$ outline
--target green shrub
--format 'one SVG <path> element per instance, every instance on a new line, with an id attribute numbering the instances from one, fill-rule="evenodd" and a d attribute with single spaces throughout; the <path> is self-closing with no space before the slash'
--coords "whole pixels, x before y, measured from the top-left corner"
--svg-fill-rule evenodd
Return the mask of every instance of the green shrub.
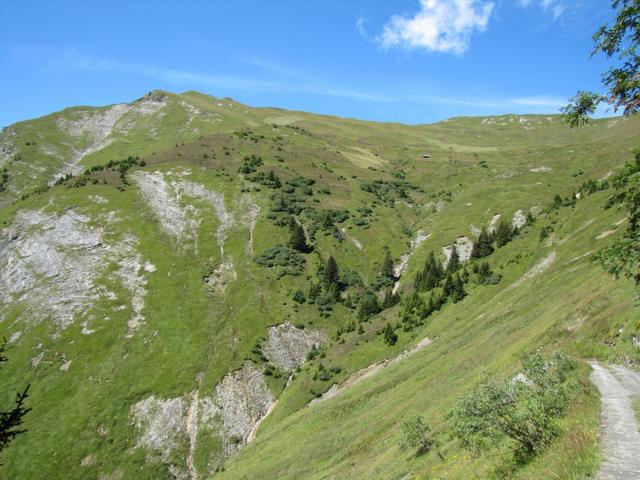
<path id="1" fill-rule="evenodd" d="M 564 413 L 567 405 L 575 390 L 575 377 L 570 373 L 578 367 L 574 360 L 563 354 L 557 353 L 550 360 L 537 353 L 522 359 L 524 374 L 510 379 L 499 379 L 492 372 L 483 371 L 481 382 L 462 397 L 452 413 L 454 434 L 458 437 L 464 447 L 480 450 L 508 439 L 515 445 L 515 457 L 518 462 L 524 462 L 543 450 L 557 434 L 556 419 Z"/>
<path id="2" fill-rule="evenodd" d="M 416 453 L 423 453 L 429 451 L 433 445 L 433 441 L 429 438 L 428 434 L 430 430 L 429 426 L 424 422 L 421 416 L 413 416 L 404 420 L 401 429 L 401 437 L 399 443 L 399 448 L 402 450 L 416 450 Z"/>
<path id="3" fill-rule="evenodd" d="M 253 260 L 259 265 L 266 268 L 283 267 L 278 271 L 278 276 L 290 275 L 297 276 L 301 274 L 304 270 L 306 263 L 305 257 L 288 246 L 282 245 L 277 245 L 267 250 Z"/>

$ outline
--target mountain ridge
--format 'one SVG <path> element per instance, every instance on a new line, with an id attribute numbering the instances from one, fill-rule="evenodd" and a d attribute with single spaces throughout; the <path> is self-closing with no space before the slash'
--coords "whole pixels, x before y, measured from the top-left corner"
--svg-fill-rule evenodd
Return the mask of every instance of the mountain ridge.
<path id="1" fill-rule="evenodd" d="M 511 465 L 511 443 L 501 442 L 479 456 L 468 453 L 453 435 L 447 413 L 479 379 L 483 365 L 506 375 L 518 374 L 518 359 L 529 352 L 565 350 L 575 357 L 640 362 L 638 323 L 630 281 L 609 279 L 589 257 L 623 232 L 625 213 L 601 208 L 610 194 L 610 177 L 621 168 L 640 138 L 637 118 L 598 119 L 584 129 L 569 129 L 558 116 L 501 116 L 460 118 L 423 126 L 368 122 L 269 108 L 254 109 L 233 101 L 197 94 L 154 91 L 133 102 L 102 107 L 76 107 L 3 129 L 1 167 L 8 177 L 0 194 L 0 285 L 4 293 L 0 328 L 12 346 L 2 380 L 4 403 L 24 382 L 33 384 L 25 433 L 2 456 L 10 478 L 38 478 L 43 473 L 70 478 L 327 478 L 398 478 L 492 476 L 506 467 L 513 478 L 546 478 L 550 472 L 594 472 L 598 462 L 597 397 L 588 383 L 588 367 L 581 361 L 577 374 L 584 385 L 561 419 L 555 443 L 525 464 Z M 403 418 L 411 412 L 425 416 L 439 448 L 421 455 L 408 455 L 397 448 Z M 305 405 L 369 366 L 398 355 L 427 338 L 433 343 L 309 410 Z M 438 265 L 449 263 L 455 243 L 461 264 L 450 279 L 463 291 L 446 295 L 446 277 L 426 291 L 417 280 L 433 254 Z M 501 218 L 512 228 L 507 244 L 494 243 L 477 259 L 474 252 L 483 229 L 498 228 Z M 292 242 L 298 224 L 306 245 Z M 434 295 L 444 302 L 426 315 Z M 329 257 L 335 260 L 337 271 L 328 273 Z M 490 272 L 479 273 L 485 261 Z"/>

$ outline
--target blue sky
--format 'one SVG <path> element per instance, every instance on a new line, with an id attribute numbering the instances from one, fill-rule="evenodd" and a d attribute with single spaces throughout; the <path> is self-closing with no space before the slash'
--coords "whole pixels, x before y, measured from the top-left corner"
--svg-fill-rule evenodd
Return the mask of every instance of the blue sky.
<path id="1" fill-rule="evenodd" d="M 42 115 L 73 105 L 99 105 L 130 101 L 155 88 L 177 92 L 196 90 L 220 97 L 228 96 L 253 106 L 274 106 L 371 120 L 428 123 L 459 115 L 492 115 L 502 113 L 553 113 L 579 89 L 599 89 L 601 73 L 609 66 L 602 56 L 590 57 L 593 31 L 613 17 L 609 0 L 332 0 L 135 1 L 9 0 L 0 2 L 0 126 Z"/>

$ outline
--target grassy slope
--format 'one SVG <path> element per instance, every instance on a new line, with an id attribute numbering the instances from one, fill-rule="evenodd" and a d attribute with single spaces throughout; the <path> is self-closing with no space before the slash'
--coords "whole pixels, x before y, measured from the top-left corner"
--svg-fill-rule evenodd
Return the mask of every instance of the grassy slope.
<path id="1" fill-rule="evenodd" d="M 519 354 L 539 346 L 560 345 L 582 356 L 632 355 L 627 334 L 618 335 L 620 325 L 634 327 L 630 285 L 607 278 L 585 258 L 565 266 L 568 261 L 608 241 L 594 238 L 624 216 L 622 212 L 600 211 L 606 191 L 579 202 L 575 211 L 566 207 L 491 257 L 491 264 L 505 275 L 501 285 L 475 289 L 463 303 L 445 308 L 421 331 L 400 334 L 398 346 L 387 348 L 374 333 L 388 319 L 394 321 L 397 307 L 374 319 L 361 339 L 351 334 L 344 344 L 332 344 L 323 363 L 342 367 L 334 382 L 378 359 L 391 356 L 424 334 L 438 339 L 430 348 L 333 400 L 314 408 L 303 408 L 314 391 L 327 389 L 331 383 L 311 380 L 314 365 L 307 366 L 283 395 L 273 414 L 261 426 L 257 440 L 228 463 L 224 478 L 399 478 L 407 472 L 464 478 L 493 468 L 490 461 L 465 457 L 444 434 L 443 415 L 476 378 L 480 365 L 511 371 Z M 383 246 L 388 245 L 396 258 L 406 250 L 409 237 L 401 228 L 422 229 L 432 234 L 411 260 L 402 288 L 409 291 L 413 276 L 430 249 L 435 250 L 488 221 L 495 212 L 511 216 L 515 210 L 549 202 L 555 193 L 566 195 L 586 178 L 599 178 L 622 164 L 637 137 L 637 121 L 626 121 L 609 128 L 609 121 L 600 121 L 585 130 L 572 130 L 540 117 L 527 117 L 536 128 L 526 130 L 515 117 L 506 117 L 503 125 L 481 125 L 481 119 L 464 118 L 430 126 L 379 124 L 268 109 L 253 109 L 191 92 L 171 98 L 171 110 L 158 121 L 158 141 L 145 140 L 143 129 L 84 160 L 87 166 L 131 154 L 145 156 L 148 171 L 192 168 L 192 179 L 224 193 L 228 209 L 233 209 L 246 183 L 235 173 L 243 155 L 259 153 L 284 181 L 298 174 L 318 180 L 317 190 L 307 203 L 317 207 L 354 209 L 365 204 L 375 208 L 370 228 L 358 227 L 349 219 L 344 226 L 365 245 L 361 253 L 350 243 L 319 235 L 318 244 L 323 257 L 333 253 L 341 267 L 350 267 L 372 280 L 379 269 Z M 321 328 L 332 334 L 355 315 L 340 305 L 329 319 L 321 319 L 313 305 L 296 307 L 290 299 L 293 291 L 307 288 L 306 276 L 276 280 L 274 274 L 256 266 L 244 253 L 249 233 L 239 226 L 231 231 L 225 250 L 234 260 L 240 281 L 231 283 L 223 300 L 205 294 L 200 280 L 221 257 L 213 236 L 218 222 L 210 211 L 198 237 L 198 250 L 178 247 L 158 230 L 159 226 L 133 186 L 121 192 L 109 185 L 90 185 L 76 189 L 57 187 L 0 211 L 0 223 L 8 224 L 18 208 L 44 208 L 56 212 L 73 205 L 94 216 L 115 209 L 122 219 L 109 235 L 136 234 L 143 257 L 159 267 L 150 277 L 144 312 L 147 322 L 135 338 L 124 339 L 129 310 L 115 312 L 109 303 L 94 306 L 96 334 L 83 336 L 77 323 L 55 338 L 46 322 L 30 329 L 10 351 L 11 362 L 3 369 L 3 405 L 24 382 L 33 383 L 27 435 L 19 437 L 3 457 L 10 478 L 36 478 L 44 470 L 54 477 L 79 478 L 117 471 L 140 478 L 169 478 L 162 464 L 145 462 L 145 452 L 132 449 L 136 436 L 128 420 L 129 405 L 152 394 L 162 397 L 182 395 L 198 387 L 206 395 L 225 373 L 239 366 L 269 325 L 288 319 Z M 569 452 L 584 469 L 593 464 L 597 400 L 590 396 L 567 421 L 567 433 L 550 452 L 521 474 L 526 478 L 546 478 L 541 471 L 562 472 Z M 431 454 L 414 459 L 397 452 L 398 425 L 408 410 L 424 414 L 438 435 L 444 461 Z M 362 181 L 386 177 L 400 168 L 427 193 L 412 193 L 413 205 L 376 206 L 372 196 L 359 188 Z M 256 226 L 254 248 L 256 254 L 287 238 L 286 230 L 272 225 L 263 215 Z M 505 289 L 552 249 L 559 257 L 546 273 L 510 291 Z M 223 119 L 220 123 L 194 119 L 197 131 L 179 133 L 187 118 L 178 103 L 182 99 Z M 1 327 L 4 336 L 22 328 L 20 305 L 11 307 Z M 550 248 L 538 242 L 538 230 L 547 222 L 554 222 L 557 240 Z M 46 358 L 36 370 L 27 366 L 39 342 L 46 344 Z M 24 124 L 40 136 L 54 135 L 47 116 L 41 124 Z M 255 142 L 231 134 L 242 126 L 266 137 Z M 452 191 L 451 202 L 436 214 L 428 203 L 445 198 L 442 191 Z M 250 193 L 267 213 L 267 189 Z M 68 373 L 59 372 L 61 351 L 74 361 Z M 204 443 L 195 456 L 200 465 L 206 464 L 209 446 Z M 80 469 L 81 459 L 94 452 L 97 465 Z M 88 201 L 90 194 L 99 194 L 110 201 L 105 207 Z M 311 135 L 280 124 L 294 120 Z M 553 173 L 532 173 L 530 167 L 552 167 Z M 420 158 L 426 147 L 434 156 L 426 163 Z M 310 255 L 306 275 L 313 275 L 314 259 Z M 100 425 L 110 430 L 105 438 L 96 433 Z M 582 320 L 583 327 L 570 333 L 567 328 Z M 359 156 L 348 158 L 338 152 L 355 151 Z M 330 189 L 331 195 L 317 193 L 321 187 Z"/>
<path id="2" fill-rule="evenodd" d="M 634 313 L 629 309 L 633 290 L 621 283 L 603 281 L 601 272 L 585 258 L 572 263 L 566 263 L 597 246 L 596 235 L 610 225 L 610 219 L 601 217 L 573 239 L 575 243 L 546 247 L 539 244 L 536 233 L 527 234 L 499 252 L 496 259 L 498 265 L 526 250 L 531 253 L 513 268 L 504 269 L 505 277 L 500 285 L 478 289 L 462 302 L 439 313 L 418 335 L 437 339 L 425 350 L 327 402 L 292 414 L 279 421 L 267 422 L 255 442 L 230 461 L 222 478 L 271 478 L 283 475 L 288 478 L 400 478 L 410 473 L 417 478 L 468 478 L 475 473 L 482 479 L 494 466 L 491 455 L 476 459 L 462 454 L 446 434 L 445 413 L 452 408 L 457 398 L 477 379 L 481 366 L 513 374 L 518 357 L 539 347 L 550 348 L 562 347 L 579 354 L 574 345 L 595 347 L 588 354 L 598 353 L 600 341 L 592 342 L 591 335 L 599 339 L 602 324 L 615 325 L 629 323 Z M 581 470 L 594 464 L 594 445 L 597 426 L 597 403 L 592 398 L 576 408 L 572 420 L 566 423 L 568 431 L 542 460 L 522 474 L 523 478 L 548 478 L 549 472 L 554 472 L 554 478 L 583 478 Z M 398 450 L 399 426 L 408 412 L 423 414 L 435 432 L 444 461 L 434 453 L 414 459 Z M 549 270 L 511 290 L 503 289 L 553 248 L 559 257 Z M 573 216 L 578 223 L 587 221 L 603 197 L 593 196 L 578 207 Z M 583 331 L 569 332 L 577 312 L 588 312 Z M 293 390 L 284 394 L 279 408 L 286 409 L 286 402 L 295 394 Z M 349 359 L 338 359 L 342 365 L 349 364 Z M 503 458 L 499 455 L 493 458 L 498 462 Z M 381 338 L 372 341 L 382 345 Z"/>

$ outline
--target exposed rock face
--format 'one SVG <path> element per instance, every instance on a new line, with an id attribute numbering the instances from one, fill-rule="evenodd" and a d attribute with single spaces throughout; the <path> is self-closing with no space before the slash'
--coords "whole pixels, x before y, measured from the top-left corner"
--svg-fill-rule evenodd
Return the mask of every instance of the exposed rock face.
<path id="1" fill-rule="evenodd" d="M 177 239 L 188 238 L 194 236 L 196 228 L 198 224 L 189 214 L 191 211 L 181 207 L 177 197 L 165 180 L 161 171 L 152 172 L 136 171 L 132 177 L 138 187 L 140 192 L 159 221 L 162 228 L 165 232 Z"/>
<path id="2" fill-rule="evenodd" d="M 130 410 L 132 423 L 139 433 L 136 447 L 142 447 L 158 454 L 174 477 L 197 479 L 198 474 L 193 462 L 194 453 L 197 448 L 198 431 L 220 438 L 222 445 L 222 451 L 211 459 L 208 475 L 221 465 L 222 460 L 241 448 L 255 432 L 255 427 L 270 411 L 276 401 L 264 380 L 263 373 L 248 361 L 240 369 L 226 375 L 216 387 L 212 395 L 200 398 L 196 390 L 187 395 L 163 400 L 153 395 L 133 405 Z M 174 453 L 177 448 L 187 446 L 184 463 L 177 462 Z"/>
<path id="3" fill-rule="evenodd" d="M 233 216 L 226 209 L 223 195 L 215 192 L 198 183 L 182 179 L 167 182 L 163 173 L 159 171 L 153 172 L 138 171 L 132 176 L 143 196 L 158 219 L 164 231 L 173 237 L 180 240 L 195 238 L 202 219 L 197 209 L 191 205 L 183 206 L 181 201 L 183 197 L 190 197 L 205 201 L 213 207 L 219 222 L 216 234 L 216 238 L 221 250 L 222 255 L 224 255 L 224 246 L 227 236 L 227 232 L 234 224 Z M 179 177 L 184 176 L 175 174 Z"/>
<path id="4" fill-rule="evenodd" d="M 498 223 L 502 216 L 501 214 L 495 214 L 490 221 L 488 229 L 491 233 L 495 232 Z"/>
<path id="5" fill-rule="evenodd" d="M 394 274 L 398 279 L 405 272 L 408 265 L 409 260 L 415 249 L 429 237 L 429 234 L 425 234 L 422 230 L 419 230 L 416 235 L 416 236 L 410 243 L 410 251 L 404 254 L 400 258 L 400 262 L 394 266 Z"/>
<path id="6" fill-rule="evenodd" d="M 155 266 L 149 262 L 143 263 L 142 257 L 140 253 L 134 250 L 137 240 L 132 235 L 126 235 L 123 240 L 126 245 L 130 247 L 132 254 L 118 261 L 119 268 L 116 273 L 122 284 L 131 294 L 131 307 L 133 315 L 128 322 L 128 329 L 127 336 L 131 337 L 134 333 L 144 321 L 145 317 L 141 314 L 144 307 L 144 299 L 147 292 L 146 288 L 147 280 L 143 272 L 151 272 L 155 271 Z"/>
<path id="7" fill-rule="evenodd" d="M 224 244 L 226 240 L 228 229 L 232 227 L 234 223 L 233 217 L 226 209 L 223 195 L 212 191 L 197 183 L 185 180 L 171 182 L 173 187 L 178 196 L 184 195 L 203 200 L 210 204 L 213 208 L 219 220 L 219 224 L 216 233 L 216 237 L 222 253 L 224 255 Z"/>
<path id="8" fill-rule="evenodd" d="M 89 217 L 70 210 L 58 215 L 45 213 L 39 210 L 23 210 L 18 212 L 12 225 L 0 233 L 0 299 L 5 306 L 15 301 L 24 304 L 28 315 L 24 316 L 34 323 L 50 317 L 58 327 L 65 328 L 71 324 L 76 314 L 87 315 L 94 302 L 100 298 L 118 299 L 115 295 L 97 282 L 105 267 L 113 262 L 121 266 L 115 275 L 130 292 L 135 321 L 141 322 L 146 280 L 140 271 L 141 257 L 135 248 L 137 241 L 134 236 L 126 236 L 121 240 L 110 245 L 104 243 L 102 230 L 89 226 Z"/>
<path id="9" fill-rule="evenodd" d="M 253 236 L 255 227 L 261 211 L 260 206 L 253 202 L 250 196 L 246 195 L 241 198 L 240 205 L 242 211 L 241 218 L 241 222 L 249 229 L 250 239 L 245 252 L 252 258 L 254 254 L 253 249 Z"/>
<path id="10" fill-rule="evenodd" d="M 15 144 L 15 139 L 17 135 L 16 130 L 12 127 L 4 127 L 0 133 L 0 167 L 3 167 L 12 159 L 16 149 Z"/>
<path id="11" fill-rule="evenodd" d="M 515 212 L 515 213 L 512 220 L 512 226 L 519 229 L 526 225 L 526 218 L 522 210 L 519 210 Z"/>
<path id="12" fill-rule="evenodd" d="M 237 275 L 232 262 L 227 261 L 218 265 L 212 270 L 211 274 L 204 278 L 204 282 L 205 288 L 215 294 L 220 295 L 224 294 L 226 288 L 229 283 L 237 279 Z"/>
<path id="13" fill-rule="evenodd" d="M 470 259 L 474 244 L 467 236 L 463 236 L 456 239 L 455 244 L 456 248 L 459 258 L 460 262 L 465 262 Z M 444 247 L 443 248 L 443 253 L 445 257 L 443 264 L 445 269 L 450 259 L 453 248 L 453 245 L 449 245 Z"/>
<path id="14" fill-rule="evenodd" d="M 187 436 L 186 423 L 185 419 L 187 406 L 181 397 L 164 400 L 151 396 L 137 403 L 131 407 L 131 414 L 133 418 L 133 425 L 141 432 L 137 443 L 137 447 L 144 447 L 150 450 L 158 452 L 165 461 L 169 460 L 171 453 Z"/>
<path id="15" fill-rule="evenodd" d="M 74 112 L 72 120 L 60 116 L 57 121 L 58 127 L 74 137 L 78 138 L 81 146 L 75 147 L 72 156 L 55 179 L 61 177 L 69 173 L 78 173 L 83 169 L 78 166 L 83 158 L 110 145 L 114 140 L 111 134 L 116 123 L 125 114 L 132 108 L 126 104 L 118 104 L 105 109 L 94 111 L 87 110 Z"/>
<path id="16" fill-rule="evenodd" d="M 308 352 L 315 346 L 316 348 L 327 339 L 320 331 L 298 329 L 288 322 L 279 325 L 273 326 L 268 328 L 268 339 L 262 349 L 265 356 L 276 366 L 287 372 L 291 372 L 304 363 Z"/>
<path id="17" fill-rule="evenodd" d="M 226 454 L 230 454 L 239 448 L 240 444 L 245 443 L 256 422 L 260 420 L 267 412 L 275 400 L 271 392 L 265 383 L 263 374 L 253 364 L 246 362 L 242 368 L 226 375 L 216 387 L 215 396 L 215 402 L 220 409 L 226 440 L 224 448 Z"/>

